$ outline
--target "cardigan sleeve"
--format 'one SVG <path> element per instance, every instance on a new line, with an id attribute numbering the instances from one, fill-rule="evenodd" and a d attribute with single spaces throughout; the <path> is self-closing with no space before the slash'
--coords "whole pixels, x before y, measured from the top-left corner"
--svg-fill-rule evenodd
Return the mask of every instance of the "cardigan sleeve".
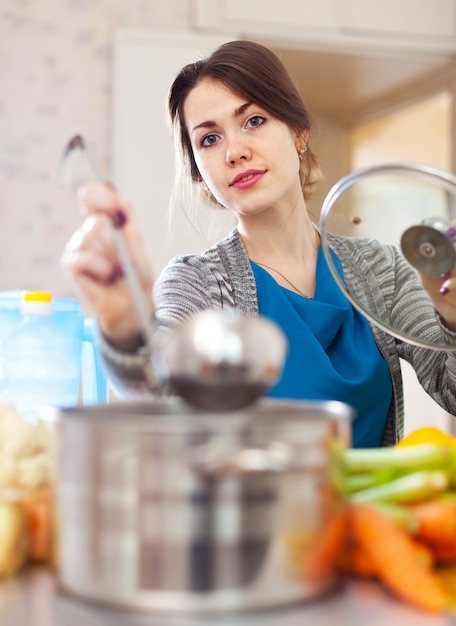
<path id="1" fill-rule="evenodd" d="M 407 360 L 412 366 L 422 387 L 441 407 L 452 415 L 456 415 L 456 335 L 445 328 L 420 282 L 417 273 L 403 258 L 394 246 L 385 246 L 373 240 L 346 240 L 335 244 L 340 246 L 340 253 L 349 261 L 344 264 L 344 274 L 351 293 L 364 309 L 387 328 L 398 330 L 394 343 L 388 341 L 388 349 L 391 361 L 391 348 L 395 346 L 398 357 Z M 418 346 L 402 339 L 400 335 L 413 338 L 435 348 Z"/>
<path id="2" fill-rule="evenodd" d="M 422 318 L 425 324 L 432 324 L 432 333 L 428 330 L 424 336 L 429 337 L 431 346 L 435 338 L 436 346 L 446 346 L 445 350 L 439 349 L 418 347 L 410 343 L 402 341 L 398 342 L 398 350 L 400 357 L 408 361 L 414 369 L 418 379 L 424 390 L 446 411 L 452 415 L 456 415 L 456 334 L 445 327 L 430 301 L 424 296 L 421 301 L 415 297 L 414 306 L 414 314 L 417 319 Z M 401 309 L 400 302 L 404 300 L 403 291 L 407 292 L 407 282 L 417 281 L 419 285 L 416 289 L 418 294 L 421 285 L 413 270 L 414 277 L 400 279 L 401 273 L 399 273 L 396 308 Z M 406 263 L 401 258 L 399 264 Z"/>
<path id="3" fill-rule="evenodd" d="M 427 345 L 436 347 L 422 347 L 398 338 L 397 347 L 399 356 L 411 364 L 423 389 L 445 410 L 452 415 L 456 415 L 456 334 L 445 328 L 438 314 L 423 288 L 416 272 L 403 258 L 395 247 L 386 248 L 391 256 L 391 265 L 395 276 L 394 289 L 391 302 L 391 323 L 393 328 L 400 328 L 409 336 L 418 340 L 422 339 Z"/>
<path id="4" fill-rule="evenodd" d="M 155 313 L 159 325 L 168 328 L 176 325 L 197 312 L 210 308 L 221 308 L 223 300 L 220 285 L 214 266 L 205 257 L 191 255 L 175 257 L 164 269 L 158 278 L 154 286 Z"/>
<path id="5" fill-rule="evenodd" d="M 230 299 L 223 295 L 227 290 L 214 263 L 202 256 L 192 255 L 176 257 L 167 265 L 158 278 L 154 286 L 155 317 L 154 324 L 158 329 L 154 336 L 157 347 L 170 329 L 190 316 L 208 308 L 218 308 L 232 304 Z M 152 361 L 156 362 L 160 371 L 159 354 L 151 355 L 143 346 L 133 353 L 122 352 L 110 345 L 106 338 L 100 337 L 99 347 L 105 368 L 115 391 L 122 397 L 156 395 L 162 392 L 160 381 L 155 375 Z"/>

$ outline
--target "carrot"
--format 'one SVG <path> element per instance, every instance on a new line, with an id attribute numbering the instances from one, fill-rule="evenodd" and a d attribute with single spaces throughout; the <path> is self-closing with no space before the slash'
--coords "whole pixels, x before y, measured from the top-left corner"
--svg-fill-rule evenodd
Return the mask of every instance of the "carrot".
<path id="1" fill-rule="evenodd" d="M 377 576 L 377 569 L 370 556 L 359 544 L 353 541 L 347 541 L 343 547 L 337 559 L 337 565 L 339 570 L 347 574 L 364 578 L 372 578 Z M 419 559 L 427 568 L 432 568 L 435 562 L 435 558 L 432 550 L 427 544 L 413 539 L 413 544 Z"/>
<path id="2" fill-rule="evenodd" d="M 456 502 L 442 499 L 433 499 L 409 505 L 409 508 L 414 515 L 417 521 L 417 526 L 415 532 L 416 536 L 426 541 L 431 541 L 441 543 L 450 542 L 448 543 L 456 542 Z"/>
<path id="3" fill-rule="evenodd" d="M 358 577 L 367 578 L 371 578 L 375 577 L 377 572 L 370 556 L 358 543 L 348 541 L 342 548 L 336 559 L 337 567 L 340 571 L 346 574 Z"/>
<path id="4" fill-rule="evenodd" d="M 440 613 L 446 610 L 448 606 L 448 599 L 434 572 L 424 565 L 420 559 L 412 539 L 407 532 L 374 506 L 366 503 L 354 503 L 350 506 L 349 515 L 349 521 L 355 539 L 370 557 L 376 569 L 379 578 L 388 589 L 400 598 L 417 607 L 431 612 Z"/>
<path id="5" fill-rule="evenodd" d="M 439 542 L 428 542 L 427 546 L 428 545 L 434 557 L 435 561 L 438 565 L 446 565 L 456 563 L 456 542 L 451 543 Z"/>
<path id="6" fill-rule="evenodd" d="M 430 546 L 426 543 L 422 541 L 412 538 L 412 542 L 415 548 L 418 557 L 421 562 L 429 569 L 433 568 L 436 562 L 434 554 Z"/>
<path id="7" fill-rule="evenodd" d="M 29 538 L 30 542 L 28 556 L 28 560 L 35 562 L 50 562 L 52 555 L 53 526 L 52 515 L 52 500 L 51 495 L 46 489 L 23 501 L 22 506 L 24 510 L 28 521 L 29 529 Z"/>
<path id="8" fill-rule="evenodd" d="M 310 550 L 304 557 L 304 577 L 308 582 L 317 583 L 324 582 L 336 572 L 336 567 L 337 557 L 342 548 L 346 537 L 347 527 L 347 512 L 345 506 L 340 506 L 338 510 L 334 511 L 327 519 Z"/>

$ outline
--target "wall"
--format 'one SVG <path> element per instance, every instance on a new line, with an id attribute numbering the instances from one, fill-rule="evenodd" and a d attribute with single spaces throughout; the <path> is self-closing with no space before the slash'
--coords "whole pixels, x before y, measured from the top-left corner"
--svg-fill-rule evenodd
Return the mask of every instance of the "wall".
<path id="1" fill-rule="evenodd" d="M 418 161 L 451 172 L 452 164 L 452 118 L 453 96 L 443 85 L 438 91 L 413 103 L 398 108 L 391 113 L 355 127 L 350 137 L 350 148 L 352 156 L 351 168 L 355 169 L 383 161 L 393 160 Z"/>
<path id="2" fill-rule="evenodd" d="M 350 172 L 350 134 L 348 128 L 331 118 L 317 112 L 312 112 L 313 124 L 311 135 L 312 147 L 317 155 L 324 179 L 318 185 L 314 195 L 308 203 L 308 209 L 317 224 L 320 220 L 320 213 L 325 197 L 335 183 Z"/>
<path id="3" fill-rule="evenodd" d="M 52 290 L 56 296 L 74 295 L 59 266 L 59 259 L 65 243 L 80 221 L 74 194 L 57 186 L 56 181 L 57 166 L 66 143 L 74 133 L 80 132 L 91 138 L 97 145 L 106 175 L 110 174 L 112 91 L 112 36 L 117 28 L 147 28 L 182 31 L 189 30 L 190 0 L 40 0 L 0 0 L 0 219 L 0 290 L 16 288 Z"/>
<path id="4" fill-rule="evenodd" d="M 452 158 L 452 127 L 453 95 L 442 86 L 442 90 L 418 101 L 403 105 L 395 110 L 367 123 L 355 127 L 350 137 L 350 147 L 352 158 L 351 167 L 356 169 L 383 161 L 400 160 L 424 163 L 451 172 Z M 450 432 L 454 427 L 449 415 L 434 403 L 417 382 L 414 371 L 408 363 L 401 362 L 405 391 L 405 435 L 422 426 L 431 424 Z M 411 201 L 407 206 L 409 192 L 405 186 L 401 200 L 402 220 L 407 215 L 406 227 L 423 219 L 418 204 L 414 205 L 415 196 L 412 192 L 409 197 Z M 396 213 L 394 221 L 386 219 L 391 236 L 402 232 L 401 221 Z M 381 241 L 387 241 L 386 232 L 381 235 L 381 223 L 385 221 L 386 207 L 383 206 L 382 216 L 378 223 L 378 234 Z M 436 201 L 433 215 L 438 214 Z M 428 206 L 425 216 L 429 217 Z"/>

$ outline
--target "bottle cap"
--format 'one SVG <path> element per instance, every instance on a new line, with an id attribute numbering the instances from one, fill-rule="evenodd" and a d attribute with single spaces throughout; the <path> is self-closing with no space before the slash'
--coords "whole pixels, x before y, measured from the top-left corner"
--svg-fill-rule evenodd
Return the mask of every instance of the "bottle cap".
<path id="1" fill-rule="evenodd" d="M 46 315 L 52 313 L 52 294 L 49 292 L 26 292 L 23 296 L 21 310 L 23 314 Z"/>

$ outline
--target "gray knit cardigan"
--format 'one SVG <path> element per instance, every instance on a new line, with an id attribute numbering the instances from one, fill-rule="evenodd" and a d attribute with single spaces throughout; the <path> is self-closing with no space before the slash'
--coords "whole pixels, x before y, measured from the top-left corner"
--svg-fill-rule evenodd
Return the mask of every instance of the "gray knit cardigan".
<path id="1" fill-rule="evenodd" d="M 341 260 L 347 289 L 364 309 L 393 328 L 402 328 L 415 337 L 426 337 L 427 343 L 437 340 L 441 346 L 443 341 L 456 346 L 456 334 L 446 330 L 439 321 L 431 304 L 425 296 L 415 273 L 393 246 L 386 246 L 372 240 L 330 236 L 330 244 Z M 209 308 L 235 308 L 250 316 L 258 316 L 258 301 L 255 280 L 244 245 L 235 229 L 227 237 L 200 255 L 176 256 L 163 271 L 153 287 L 157 321 L 162 328 L 172 327 L 196 312 Z M 387 419 L 383 445 L 392 445 L 403 437 L 404 420 L 403 386 L 400 365 L 400 357 L 412 365 L 423 388 L 440 406 L 452 415 L 456 415 L 456 353 L 419 347 L 399 340 L 375 325 L 371 324 L 374 338 L 389 367 L 393 388 L 393 397 Z M 146 372 L 150 359 L 143 349 L 134 354 L 121 353 L 112 348 L 104 339 L 100 337 L 100 349 L 113 384 L 123 395 L 148 393 Z"/>

